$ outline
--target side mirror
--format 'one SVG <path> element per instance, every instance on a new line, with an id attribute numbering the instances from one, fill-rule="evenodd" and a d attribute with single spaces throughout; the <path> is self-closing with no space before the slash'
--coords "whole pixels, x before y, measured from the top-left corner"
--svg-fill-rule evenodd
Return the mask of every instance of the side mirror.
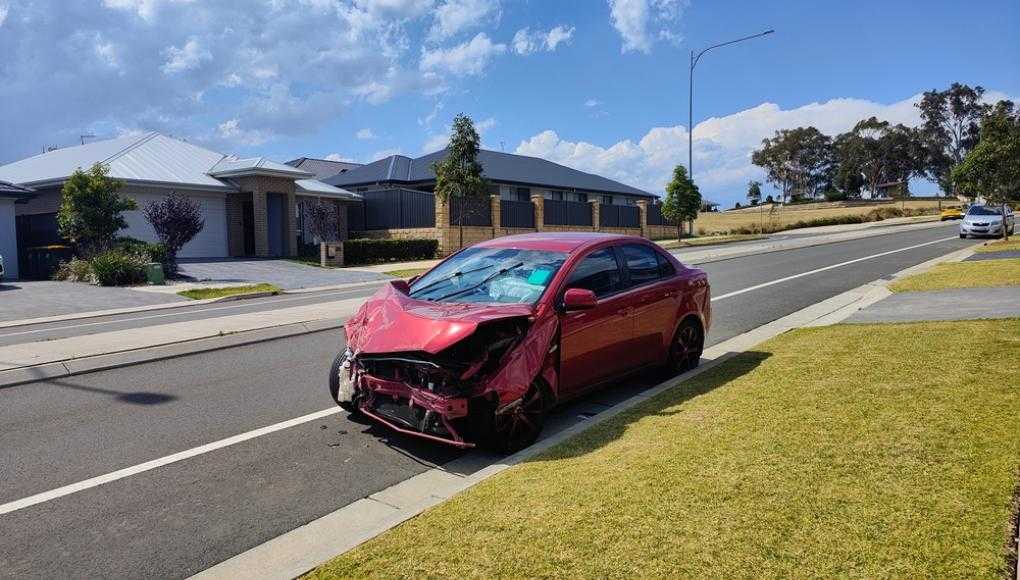
<path id="1" fill-rule="evenodd" d="M 407 279 L 407 282 L 409 286 L 416 282 L 421 276 L 420 273 L 419 275 L 415 275 Z"/>
<path id="2" fill-rule="evenodd" d="M 389 282 L 395 289 L 404 294 L 409 294 L 410 288 L 408 282 L 404 280 L 396 280 Z"/>
<path id="3" fill-rule="evenodd" d="M 578 288 L 571 288 L 566 291 L 564 295 L 563 302 L 564 310 L 569 311 L 584 310 L 594 308 L 597 304 L 597 299 L 594 293 L 590 290 Z"/>

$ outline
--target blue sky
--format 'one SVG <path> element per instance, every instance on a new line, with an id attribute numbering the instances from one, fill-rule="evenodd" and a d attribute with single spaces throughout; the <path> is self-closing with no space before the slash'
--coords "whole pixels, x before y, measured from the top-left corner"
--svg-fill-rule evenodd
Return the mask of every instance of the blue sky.
<path id="1" fill-rule="evenodd" d="M 774 27 L 776 34 L 707 53 L 698 67 L 695 88 L 695 176 L 706 196 L 729 205 L 743 196 L 747 181 L 762 175 L 748 160 L 751 149 L 777 129 L 812 124 L 833 135 L 869 115 L 910 124 L 918 122 L 913 100 L 924 90 L 945 88 L 954 81 L 983 85 L 992 99 L 1020 96 L 1020 2 L 1001 0 L 979 2 L 733 2 L 694 0 L 270 0 L 235 3 L 188 0 L 0 0 L 0 160 L 0 164 L 78 141 L 81 134 L 109 137 L 127 132 L 159 130 L 226 152 L 285 160 L 304 155 L 369 161 L 393 151 L 415 156 L 442 146 L 452 115 L 464 111 L 475 119 L 489 148 L 536 155 L 660 193 L 674 164 L 687 162 L 687 59 L 689 50 Z M 928 193 L 934 186 L 919 183 L 915 192 Z"/>

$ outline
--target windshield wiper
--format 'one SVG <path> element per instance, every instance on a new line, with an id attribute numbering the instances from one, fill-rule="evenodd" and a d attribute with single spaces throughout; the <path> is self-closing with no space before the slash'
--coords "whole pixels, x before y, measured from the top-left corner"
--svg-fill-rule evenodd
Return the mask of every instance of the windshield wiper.
<path id="1" fill-rule="evenodd" d="M 449 276 L 440 279 L 418 288 L 413 289 L 409 294 L 409 296 L 413 296 L 417 293 L 427 290 L 441 283 L 451 281 L 455 278 L 468 274 L 491 268 L 496 266 L 496 264 L 490 264 L 469 270 L 455 272 Z"/>
<path id="2" fill-rule="evenodd" d="M 503 268 L 487 276 L 477 283 L 466 288 L 447 294 L 435 299 L 435 301 L 440 301 L 469 292 L 484 285 L 493 279 L 525 264 L 523 262 L 519 262 L 513 265 Z"/>

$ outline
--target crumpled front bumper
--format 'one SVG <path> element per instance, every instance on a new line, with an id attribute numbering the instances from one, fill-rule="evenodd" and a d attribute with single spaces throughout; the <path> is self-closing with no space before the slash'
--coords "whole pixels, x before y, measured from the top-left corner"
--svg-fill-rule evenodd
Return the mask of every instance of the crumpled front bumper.
<path id="1" fill-rule="evenodd" d="M 401 382 L 385 380 L 365 374 L 360 374 L 358 389 L 362 395 L 358 400 L 358 409 L 365 415 L 391 429 L 405 434 L 424 438 L 462 448 L 475 447 L 474 443 L 465 440 L 462 430 L 454 424 L 455 420 L 467 417 L 469 412 L 469 399 L 465 397 L 450 397 L 415 388 Z"/>

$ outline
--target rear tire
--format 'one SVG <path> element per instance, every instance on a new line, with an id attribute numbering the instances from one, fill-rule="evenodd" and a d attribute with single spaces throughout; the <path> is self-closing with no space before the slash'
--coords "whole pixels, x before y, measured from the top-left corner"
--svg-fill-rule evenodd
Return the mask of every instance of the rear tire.
<path id="1" fill-rule="evenodd" d="M 493 451 L 504 454 L 512 454 L 529 446 L 535 442 L 542 431 L 547 414 L 552 405 L 552 395 L 548 386 L 541 379 L 536 379 L 519 403 L 504 412 L 493 417 L 491 429 L 484 443 L 485 447 Z"/>
<path id="2" fill-rule="evenodd" d="M 967 239 L 967 235 L 965 234 L 959 234 L 959 238 L 962 239 Z"/>
<path id="3" fill-rule="evenodd" d="M 696 319 L 688 318 L 681 323 L 674 336 L 670 349 L 668 368 L 671 373 L 678 374 L 694 369 L 699 365 L 704 346 L 704 333 L 700 323 Z"/>
<path id="4" fill-rule="evenodd" d="M 352 401 L 338 401 L 339 385 L 339 374 L 342 369 L 342 365 L 344 361 L 344 353 L 338 353 L 330 369 L 329 382 L 330 393 L 333 399 L 338 405 L 352 416 L 360 415 L 360 412 L 356 404 Z"/>

